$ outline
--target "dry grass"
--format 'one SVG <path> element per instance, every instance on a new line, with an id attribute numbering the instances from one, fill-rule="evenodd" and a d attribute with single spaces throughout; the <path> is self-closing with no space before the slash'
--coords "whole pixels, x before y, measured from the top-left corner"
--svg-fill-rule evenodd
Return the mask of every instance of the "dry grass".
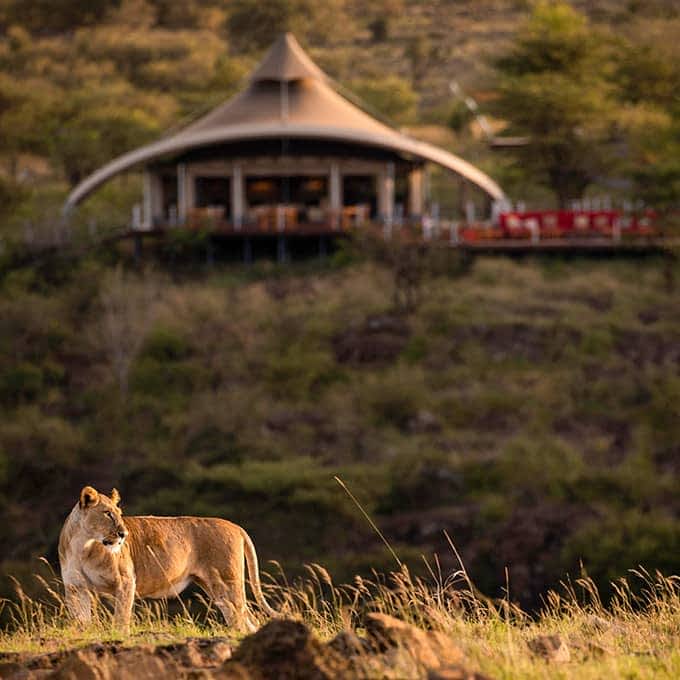
<path id="1" fill-rule="evenodd" d="M 421 628 L 443 631 L 465 651 L 470 666 L 495 678 L 680 678 L 680 578 L 635 571 L 615 584 L 613 599 L 605 607 L 592 581 L 586 577 L 563 585 L 562 592 L 548 592 L 542 612 L 531 617 L 507 600 L 493 601 L 478 593 L 463 566 L 450 575 L 441 574 L 437 560 L 428 564 L 429 579 L 414 578 L 404 566 L 388 576 L 375 575 L 370 581 L 357 576 L 352 584 L 336 585 L 327 570 L 319 564 L 307 565 L 305 578 L 289 584 L 281 568 L 266 578 L 265 591 L 283 616 L 304 621 L 321 638 L 327 640 L 342 630 L 353 629 L 361 636 L 363 615 L 369 611 L 379 611 L 406 620 Z M 113 626 L 109 607 L 98 605 L 96 621 L 86 629 L 76 628 L 68 619 L 57 577 L 50 582 L 42 581 L 46 596 L 38 600 L 27 597 L 17 582 L 17 600 L 1 602 L 12 622 L 0 636 L 0 652 L 36 653 L 77 647 L 96 641 L 121 641 L 128 646 L 143 643 L 166 644 L 190 637 L 208 637 L 230 635 L 209 603 L 199 616 L 183 606 L 181 613 L 171 616 L 165 602 L 143 602 L 137 606 L 130 636 L 124 639 Z M 564 640 L 572 655 L 568 662 L 554 663 L 532 654 L 527 643 L 536 636 L 557 634 Z"/>

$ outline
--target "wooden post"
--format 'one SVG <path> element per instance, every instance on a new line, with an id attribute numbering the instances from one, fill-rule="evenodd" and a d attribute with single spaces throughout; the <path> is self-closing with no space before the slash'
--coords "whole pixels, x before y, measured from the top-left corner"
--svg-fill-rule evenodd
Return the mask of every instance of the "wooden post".
<path id="1" fill-rule="evenodd" d="M 394 216 L 394 197 L 395 183 L 394 179 L 395 167 L 394 162 L 389 161 L 385 166 L 379 178 L 379 194 L 380 214 L 387 231 L 391 233 L 391 229 Z"/>
<path id="2" fill-rule="evenodd" d="M 231 194 L 232 212 L 232 221 L 236 230 L 240 230 L 242 226 L 244 211 L 243 173 L 241 165 L 235 162 L 232 172 Z"/>
<path id="3" fill-rule="evenodd" d="M 177 208 L 178 212 L 178 223 L 183 224 L 186 220 L 188 210 L 187 195 L 187 175 L 186 166 L 183 162 L 177 165 L 178 197 L 178 204 Z"/>
<path id="4" fill-rule="evenodd" d="M 278 235 L 277 248 L 277 261 L 281 264 L 286 263 L 287 259 L 286 237 L 282 234 Z"/>
<path id="5" fill-rule="evenodd" d="M 332 162 L 330 167 L 329 180 L 329 205 L 331 213 L 331 225 L 333 229 L 337 229 L 339 225 L 339 221 L 342 209 L 343 200 L 342 191 L 342 184 L 339 164 L 336 162 Z"/>
<path id="6" fill-rule="evenodd" d="M 144 200 L 143 229 L 152 229 L 157 218 L 161 217 L 163 210 L 162 183 L 158 174 L 147 169 L 144 174 Z"/>
<path id="7" fill-rule="evenodd" d="M 143 254 L 143 242 L 141 234 L 137 233 L 134 236 L 134 259 L 136 264 L 140 264 Z"/>
<path id="8" fill-rule="evenodd" d="M 409 217 L 418 219 L 423 215 L 424 195 L 424 180 L 422 168 L 414 168 L 409 174 Z"/>

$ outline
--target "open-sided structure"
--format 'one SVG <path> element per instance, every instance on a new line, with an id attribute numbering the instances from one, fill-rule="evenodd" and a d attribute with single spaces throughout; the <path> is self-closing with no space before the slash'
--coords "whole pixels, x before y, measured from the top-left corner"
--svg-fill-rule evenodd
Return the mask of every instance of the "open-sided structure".
<path id="1" fill-rule="evenodd" d="M 85 179 L 69 196 L 64 209 L 70 210 L 108 179 L 133 168 L 144 169 L 144 201 L 137 227 L 148 229 L 187 224 L 225 231 L 291 231 L 319 233 L 340 229 L 371 219 L 389 223 L 398 215 L 417 219 L 427 211 L 424 166 L 431 161 L 481 189 L 492 200 L 503 200 L 503 191 L 490 177 L 462 159 L 442 149 L 414 139 L 373 118 L 340 94 L 328 77 L 310 59 L 291 34 L 284 34 L 277 40 L 251 76 L 245 90 L 180 131 L 118 157 Z"/>

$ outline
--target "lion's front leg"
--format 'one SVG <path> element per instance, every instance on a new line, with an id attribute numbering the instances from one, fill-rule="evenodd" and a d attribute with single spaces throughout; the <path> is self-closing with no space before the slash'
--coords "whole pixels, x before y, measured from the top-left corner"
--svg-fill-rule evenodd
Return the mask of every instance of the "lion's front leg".
<path id="1" fill-rule="evenodd" d="M 78 583 L 65 583 L 65 598 L 68 611 L 72 618 L 82 625 L 88 625 L 92 619 L 92 595 L 87 587 Z"/>
<path id="2" fill-rule="evenodd" d="M 121 580 L 120 584 L 115 596 L 115 608 L 114 615 L 115 625 L 129 632 L 130 624 L 134 600 L 136 583 L 133 576 L 124 576 Z"/>

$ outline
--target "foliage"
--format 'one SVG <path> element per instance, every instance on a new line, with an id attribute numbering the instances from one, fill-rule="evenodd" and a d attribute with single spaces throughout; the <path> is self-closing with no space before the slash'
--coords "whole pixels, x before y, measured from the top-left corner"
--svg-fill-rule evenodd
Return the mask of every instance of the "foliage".
<path id="1" fill-rule="evenodd" d="M 610 123 L 616 111 L 607 72 L 606 35 L 592 28 L 584 17 L 565 3 L 538 3 L 510 51 L 497 60 L 495 65 L 499 74 L 497 110 L 502 116 L 507 117 L 519 132 L 530 135 L 530 144 L 521 153 L 521 161 L 554 190 L 561 206 L 565 206 L 569 199 L 579 198 L 598 174 L 602 174 L 608 167 L 607 143 L 611 136 Z"/>
<path id="2" fill-rule="evenodd" d="M 323 643 L 355 637 L 366 648 L 352 655 L 351 678 L 390 674 L 396 677 L 424 677 L 429 667 L 443 653 L 457 659 L 456 674 L 463 668 L 480 669 L 470 675 L 535 680 L 557 674 L 565 680 L 631 676 L 642 679 L 676 678 L 680 669 L 677 653 L 679 600 L 678 579 L 637 569 L 612 584 L 614 595 L 607 606 L 593 581 L 585 575 L 545 594 L 540 610 L 531 614 L 511 604 L 507 599 L 492 600 L 479 592 L 462 562 L 455 571 L 441 572 L 438 563 L 430 564 L 430 573 L 421 579 L 404 566 L 385 574 L 374 571 L 370 579 L 356 576 L 351 583 L 338 583 L 322 564 L 306 564 L 303 576 L 291 582 L 280 568 L 263 584 L 267 595 L 283 619 L 302 622 L 319 641 L 316 653 L 323 659 Z M 0 634 L 0 651 L 10 654 L 15 668 L 30 667 L 44 650 L 59 649 L 58 660 L 80 648 L 97 646 L 97 658 L 106 659 L 110 644 L 120 654 L 121 632 L 113 624 L 111 611 L 102 601 L 95 601 L 93 622 L 84 629 L 68 620 L 60 580 L 47 573 L 34 574 L 37 585 L 35 596 L 27 594 L 28 579 L 15 582 L 16 601 L 4 602 L 10 623 Z M 174 614 L 172 605 L 142 602 L 135 608 L 131 630 L 122 647 L 141 648 L 148 654 L 192 650 L 187 644 L 217 639 L 240 643 L 209 603 L 185 595 Z M 376 635 L 367 626 L 367 613 L 378 613 L 399 620 L 399 630 L 408 644 L 394 644 L 386 655 L 371 652 Z M 275 663 L 289 663 L 288 648 L 274 640 L 266 649 L 275 649 Z M 538 642 L 545 649 L 559 645 L 559 653 L 537 652 Z M 264 616 L 253 614 L 260 625 L 265 624 Z M 109 670 L 103 662 L 97 668 Z M 250 637 L 243 644 L 254 643 Z"/>
<path id="3" fill-rule="evenodd" d="M 353 81 L 350 85 L 350 90 L 358 95 L 360 99 L 364 100 L 376 111 L 397 123 L 406 123 L 415 121 L 418 97 L 408 82 L 396 76 L 387 76 L 383 78 L 373 78 L 369 80 Z"/>
<path id="4" fill-rule="evenodd" d="M 346 29 L 351 27 L 344 12 L 345 0 L 330 0 L 324 3 L 317 3 L 310 0 L 274 0 L 264 3 L 253 0 L 235 0 L 230 9 L 227 24 L 231 40 L 246 50 L 267 48 L 282 32 L 291 31 L 304 38 L 310 38 L 317 42 L 333 39 L 338 22 L 344 22 Z"/>
<path id="5" fill-rule="evenodd" d="M 44 484 L 45 496 L 32 504 L 32 514 L 45 528 L 35 537 L 28 519 L 10 522 L 0 548 L 9 560 L 23 562 L 34 554 L 53 554 L 60 519 L 50 509 L 69 506 L 79 485 L 103 479 L 124 491 L 127 512 L 221 514 L 244 524 L 256 539 L 265 560 L 274 556 L 295 572 L 301 559 L 329 561 L 342 576 L 369 566 L 376 542 L 338 492 L 332 475 L 340 475 L 396 543 L 426 554 L 440 552 L 443 568 L 454 567 L 442 553 L 442 528 L 454 531 L 484 590 L 498 594 L 506 564 L 520 600 L 533 606 L 538 591 L 552 586 L 582 558 L 601 586 L 632 564 L 678 570 L 675 555 L 645 546 L 662 541 L 650 525 L 658 518 L 664 532 L 676 532 L 678 431 L 675 414 L 679 385 L 672 368 L 677 360 L 677 317 L 657 261 L 510 261 L 483 258 L 459 268 L 424 258 L 425 277 L 419 305 L 395 315 L 390 262 L 374 253 L 379 264 L 368 263 L 357 250 L 345 266 L 311 271 L 306 264 L 284 270 L 223 268 L 171 278 L 158 271 L 135 273 L 86 259 L 57 278 L 26 268 L 5 276 L 0 294 L 0 398 L 7 415 L 0 427 L 2 513 L 26 507 L 26 489 Z M 628 534 L 610 531 L 611 543 L 590 540 L 624 510 L 639 520 L 640 541 L 619 545 Z M 359 345 L 350 362 L 338 350 L 338 340 Z M 532 566 L 540 552 L 542 571 Z"/>

